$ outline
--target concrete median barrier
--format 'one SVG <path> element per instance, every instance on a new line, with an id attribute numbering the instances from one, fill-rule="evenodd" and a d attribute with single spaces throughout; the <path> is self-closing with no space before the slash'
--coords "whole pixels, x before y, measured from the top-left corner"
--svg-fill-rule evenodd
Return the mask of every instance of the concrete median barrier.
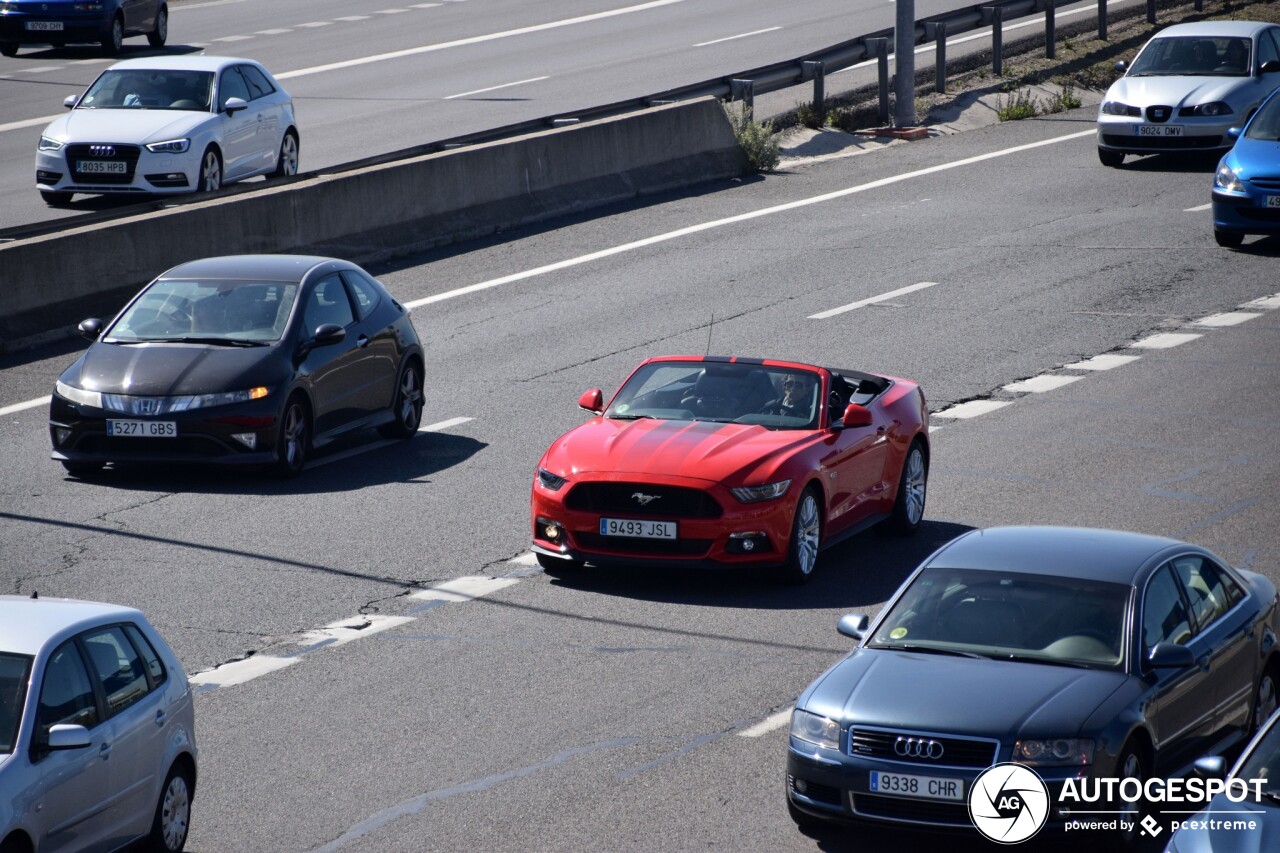
<path id="1" fill-rule="evenodd" d="M 190 259 L 225 254 L 292 252 L 326 254 L 363 262 L 382 260 L 601 205 L 743 173 L 746 163 L 724 110 L 715 99 L 703 98 L 504 140 L 328 175 L 320 174 L 298 182 L 0 245 L 0 277 L 7 306 L 0 320 L 0 352 L 72 332 L 83 317 L 113 315 L 126 298 L 163 270 Z"/>

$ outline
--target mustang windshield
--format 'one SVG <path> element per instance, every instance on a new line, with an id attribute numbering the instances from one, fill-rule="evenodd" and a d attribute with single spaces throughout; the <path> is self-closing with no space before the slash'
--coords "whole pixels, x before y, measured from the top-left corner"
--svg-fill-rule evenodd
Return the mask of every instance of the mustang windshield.
<path id="1" fill-rule="evenodd" d="M 77 108 L 86 109 L 116 108 L 161 109 L 210 112 L 213 73 L 206 71 L 132 69 L 104 71 L 94 82 L 77 104 Z"/>
<path id="2" fill-rule="evenodd" d="M 931 568 L 921 572 L 880 625 L 868 646 L 883 649 L 905 648 L 951 652 L 976 652 L 988 657 L 1114 668 L 1122 664 L 1125 615 L 1130 590 L 1127 585 L 1072 578 L 966 569 Z"/>
<path id="3" fill-rule="evenodd" d="M 740 363 L 708 362 L 655 362 L 646 365 L 636 372 L 620 390 L 605 414 L 607 418 L 623 420 L 649 418 L 679 421 L 707 421 L 759 425 L 772 429 L 817 429 L 819 415 L 820 377 L 816 372 Z"/>
<path id="4" fill-rule="evenodd" d="M 1242 37 L 1166 37 L 1154 39 L 1135 60 L 1127 76 L 1191 75 L 1198 76 L 1250 76 L 1250 39 Z"/>
<path id="5" fill-rule="evenodd" d="M 294 283 L 237 280 L 160 280 L 152 284 L 115 322 L 103 340 L 109 343 L 139 343 L 151 341 L 211 343 L 220 341 L 261 343 L 279 340 L 284 332 L 298 289 Z"/>
<path id="6" fill-rule="evenodd" d="M 12 753 L 17 736 L 25 699 L 31 658 L 23 655 L 0 653 L 0 754 Z"/>

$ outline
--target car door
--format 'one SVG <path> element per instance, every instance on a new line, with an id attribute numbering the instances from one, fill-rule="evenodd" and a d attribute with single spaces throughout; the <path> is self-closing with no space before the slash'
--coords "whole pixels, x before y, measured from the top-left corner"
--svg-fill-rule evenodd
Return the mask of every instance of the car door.
<path id="1" fill-rule="evenodd" d="M 281 107 L 275 98 L 269 97 L 276 91 L 267 78 L 256 66 L 246 64 L 237 66 L 244 78 L 252 98 L 250 105 L 255 115 L 256 127 L 256 152 L 249 166 L 249 171 L 261 173 L 273 170 L 277 161 L 283 132 Z"/>
<path id="2" fill-rule="evenodd" d="M 821 462 L 827 474 L 826 483 L 830 495 L 828 515 L 828 532 L 834 534 L 856 524 L 865 518 L 871 502 L 878 498 L 883 490 L 884 471 L 891 432 L 895 424 L 887 420 L 879 410 L 871 407 L 873 421 L 869 426 L 846 428 L 833 432 L 827 440 L 830 449 Z M 828 423 L 837 423 L 843 416 L 847 398 L 841 394 L 833 381 L 833 392 L 828 393 Z"/>
<path id="3" fill-rule="evenodd" d="M 1213 688 L 1209 671 L 1210 650 L 1204 638 L 1196 636 L 1189 608 L 1182 585 L 1169 564 L 1165 562 L 1148 580 L 1142 599 L 1140 648 L 1142 659 L 1139 663 L 1150 685 L 1146 710 L 1146 715 L 1154 737 L 1157 754 L 1154 775 L 1182 766 L 1199 755 L 1209 743 L 1215 721 Z M 1145 663 L 1153 647 L 1159 642 L 1188 646 L 1197 661 L 1191 667 L 1152 669 Z"/>
<path id="4" fill-rule="evenodd" d="M 218 105 L 220 113 L 220 131 L 223 162 L 224 181 L 233 181 L 249 174 L 255 159 L 260 155 L 258 137 L 259 130 L 257 114 L 251 102 L 251 95 L 248 85 L 237 67 L 233 66 L 223 70 L 219 77 L 218 90 Z M 232 97 L 242 98 L 249 105 L 233 115 L 225 111 L 226 101 Z"/>
<path id="5" fill-rule="evenodd" d="M 1223 569 L 1202 555 L 1190 554 L 1170 561 L 1186 592 L 1197 633 L 1209 648 L 1209 668 L 1215 696 L 1215 712 L 1214 739 L 1245 731 L 1249 720 L 1258 664 L 1255 613 L 1240 605 L 1244 597 L 1242 589 Z"/>
<path id="6" fill-rule="evenodd" d="M 162 766 L 166 747 L 165 710 L 160 693 L 153 690 L 145 664 L 121 624 L 87 632 L 80 636 L 94 675 L 102 686 L 107 715 L 106 725 L 112 739 L 108 781 L 117 798 L 114 823 L 108 828 L 111 846 L 123 845 L 148 830 L 154 814 L 153 796 L 159 785 L 156 775 L 168 769 Z"/>
<path id="7" fill-rule="evenodd" d="M 114 798 L 109 779 L 111 738 L 101 718 L 97 695 L 77 642 L 69 640 L 58 647 L 47 660 L 41 675 L 34 733 L 29 755 L 34 783 L 25 798 L 39 834 L 37 844 L 41 852 L 87 849 L 104 846 L 114 820 L 113 803 Z M 49 727 L 58 724 L 84 725 L 90 733 L 90 745 L 84 748 L 50 751 L 41 748 L 41 741 L 46 738 Z"/>
<path id="8" fill-rule="evenodd" d="M 154 20 L 159 4 L 156 0 L 123 0 L 122 9 L 126 33 L 133 32 L 148 32 L 154 28 Z"/>
<path id="9" fill-rule="evenodd" d="M 355 270 L 345 270 L 342 274 L 348 285 L 358 317 L 357 340 L 363 335 L 368 341 L 364 348 L 365 354 L 361 364 L 362 384 L 362 407 L 369 413 L 385 410 L 392 405 L 396 390 L 400 357 L 400 343 L 395 328 L 382 319 L 395 316 L 380 305 L 380 295 L 373 285 Z"/>
<path id="10" fill-rule="evenodd" d="M 368 336 L 355 329 L 355 314 L 341 276 L 335 271 L 318 281 L 305 296 L 303 317 L 305 341 L 313 339 L 316 328 L 325 324 L 339 325 L 348 332 L 339 343 L 313 347 L 306 356 L 301 369 L 310 379 L 316 435 L 333 432 L 363 416 L 367 402 L 361 399 L 364 382 L 365 361 Z"/>

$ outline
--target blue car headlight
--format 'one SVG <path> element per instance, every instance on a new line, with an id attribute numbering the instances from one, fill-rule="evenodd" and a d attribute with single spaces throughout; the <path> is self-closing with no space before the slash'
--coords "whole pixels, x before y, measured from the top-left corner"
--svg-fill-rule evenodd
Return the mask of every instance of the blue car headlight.
<path id="1" fill-rule="evenodd" d="M 1246 189 L 1234 170 L 1223 161 L 1217 169 L 1214 180 L 1214 188 L 1226 193 L 1245 194 Z"/>
<path id="2" fill-rule="evenodd" d="M 184 153 L 190 149 L 190 140 L 185 138 L 178 139 L 147 144 L 146 147 L 151 153 Z"/>
<path id="3" fill-rule="evenodd" d="M 730 488 L 731 493 L 740 501 L 746 503 L 756 502 L 774 499 L 780 497 L 785 494 L 790 483 L 790 478 L 777 482 L 756 486 Z"/>
<path id="4" fill-rule="evenodd" d="M 793 737 L 820 747 L 835 750 L 839 749 L 840 726 L 837 722 L 828 718 L 795 708 L 792 714 L 790 732 Z"/>
<path id="5" fill-rule="evenodd" d="M 1018 740 L 1014 745 L 1012 761 L 1031 766 L 1085 766 L 1093 763 L 1095 744 L 1094 740 L 1081 738 L 1051 738 Z"/>

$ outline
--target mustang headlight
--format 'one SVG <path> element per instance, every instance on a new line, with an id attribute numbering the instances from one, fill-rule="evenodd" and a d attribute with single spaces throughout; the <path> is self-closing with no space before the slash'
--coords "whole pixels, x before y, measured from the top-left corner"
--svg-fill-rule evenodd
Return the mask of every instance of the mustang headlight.
<path id="1" fill-rule="evenodd" d="M 1127 116 L 1132 114 L 1130 106 L 1121 102 L 1115 101 L 1105 101 L 1101 107 L 1101 113 L 1109 115 Z"/>
<path id="2" fill-rule="evenodd" d="M 567 478 L 558 476 L 540 467 L 537 470 L 537 478 L 540 485 L 549 490 L 553 491 L 557 491 L 565 485 Z"/>
<path id="3" fill-rule="evenodd" d="M 824 748 L 839 750 L 839 745 L 840 726 L 837 722 L 828 718 L 795 708 L 792 715 L 790 732 L 793 737 Z"/>
<path id="4" fill-rule="evenodd" d="M 43 151 L 58 151 L 64 146 L 64 142 L 45 136 L 41 136 L 38 145 L 38 150 Z"/>
<path id="5" fill-rule="evenodd" d="M 1219 117 L 1231 115 L 1233 111 L 1229 104 L 1220 101 L 1195 106 L 1191 111 L 1191 115 L 1195 116 L 1214 117 Z"/>
<path id="6" fill-rule="evenodd" d="M 71 386 L 59 380 L 55 385 L 55 394 L 71 402 L 96 408 L 103 408 L 101 392 L 89 391 Z"/>
<path id="7" fill-rule="evenodd" d="M 763 501 L 777 498 L 785 494 L 791 481 L 787 479 L 773 483 L 759 486 L 739 487 L 730 489 L 731 493 L 740 501 L 746 503 Z"/>
<path id="8" fill-rule="evenodd" d="M 1235 172 L 1225 162 L 1220 164 L 1215 175 L 1214 182 L 1214 187 L 1224 192 L 1234 193 L 1238 193 L 1242 194 L 1246 192 L 1244 185 Z"/>
<path id="9" fill-rule="evenodd" d="M 1012 757 L 1012 761 L 1034 766 L 1078 766 L 1089 765 L 1093 762 L 1095 743 L 1093 739 L 1071 738 L 1020 740 L 1015 743 Z"/>
<path id="10" fill-rule="evenodd" d="M 147 144 L 146 148 L 153 153 L 185 153 L 190 148 L 190 140 L 185 138 Z"/>

